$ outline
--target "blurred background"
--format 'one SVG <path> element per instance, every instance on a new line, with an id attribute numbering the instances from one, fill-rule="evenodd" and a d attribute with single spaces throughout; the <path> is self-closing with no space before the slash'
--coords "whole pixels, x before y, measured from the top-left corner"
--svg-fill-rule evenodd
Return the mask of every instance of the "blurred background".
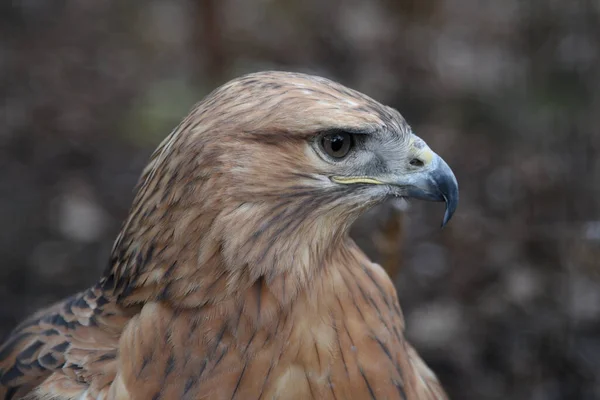
<path id="1" fill-rule="evenodd" d="M 387 269 L 396 283 L 408 326 L 407 335 L 438 375 L 453 399 L 600 399 L 600 40 L 600 2 L 592 0 L 557 1 L 401 0 L 284 0 L 62 1 L 24 0 L 1 2 L 0 19 L 0 338 L 28 313 L 94 283 L 106 266 L 110 249 L 132 199 L 134 185 L 152 150 L 203 96 L 226 80 L 250 72 L 274 68 L 323 75 L 359 90 L 401 111 L 417 133 L 453 167 L 461 186 L 461 203 L 452 223 L 442 231 L 439 227 L 444 207 L 432 203 L 387 204 L 374 210 L 355 225 L 352 234 L 369 255 Z"/>

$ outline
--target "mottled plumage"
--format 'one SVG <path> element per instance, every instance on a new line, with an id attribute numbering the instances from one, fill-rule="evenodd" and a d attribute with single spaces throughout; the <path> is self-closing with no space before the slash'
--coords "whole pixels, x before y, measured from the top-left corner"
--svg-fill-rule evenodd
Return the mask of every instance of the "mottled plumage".
<path id="1" fill-rule="evenodd" d="M 386 273 L 362 253 L 347 235 L 349 226 L 362 212 L 393 195 L 447 201 L 446 223 L 459 200 L 456 181 L 447 165 L 414 134 L 398 112 L 364 95 L 323 78 L 283 72 L 263 72 L 233 80 L 207 96 L 157 149 L 143 174 L 132 209 L 114 245 L 109 265 L 98 285 L 38 313 L 17 327 L 0 349 L 0 399 L 126 399 L 445 399 L 438 381 L 404 338 L 404 322 L 394 287 Z M 326 140 L 350 140 L 351 150 L 341 158 L 331 156 Z"/>

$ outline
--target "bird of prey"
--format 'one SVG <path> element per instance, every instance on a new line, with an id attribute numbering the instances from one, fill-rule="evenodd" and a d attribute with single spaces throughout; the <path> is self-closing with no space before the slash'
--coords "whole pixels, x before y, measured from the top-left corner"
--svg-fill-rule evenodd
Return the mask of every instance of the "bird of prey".
<path id="1" fill-rule="evenodd" d="M 206 96 L 159 146 L 142 175 L 132 207 L 114 245 L 106 272 L 93 287 L 41 311 L 20 324 L 0 348 L 0 399 L 100 399 L 104 400 L 213 399 L 440 399 L 447 398 L 436 377 L 404 338 L 404 321 L 393 284 L 383 269 L 369 260 L 347 235 L 350 225 L 364 211 L 393 196 L 446 202 L 445 225 L 458 204 L 458 184 L 449 166 L 417 136 L 397 111 L 329 79 L 304 74 L 272 71 L 247 75 L 230 81 Z"/>

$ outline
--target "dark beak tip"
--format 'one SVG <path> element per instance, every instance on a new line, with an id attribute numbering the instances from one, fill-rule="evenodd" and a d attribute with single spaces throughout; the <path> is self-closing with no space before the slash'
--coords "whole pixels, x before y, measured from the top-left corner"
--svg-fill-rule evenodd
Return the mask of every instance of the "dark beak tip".
<path id="1" fill-rule="evenodd" d="M 454 192 L 450 198 L 445 195 L 443 196 L 446 206 L 444 215 L 443 220 L 441 224 L 442 229 L 448 224 L 455 212 L 458 204 L 458 190 L 455 194 Z"/>
<path id="2" fill-rule="evenodd" d="M 446 209 L 443 220 L 441 224 L 441 229 L 445 228 L 445 227 L 451 219 L 452 215 L 450 214 L 448 209 Z"/>

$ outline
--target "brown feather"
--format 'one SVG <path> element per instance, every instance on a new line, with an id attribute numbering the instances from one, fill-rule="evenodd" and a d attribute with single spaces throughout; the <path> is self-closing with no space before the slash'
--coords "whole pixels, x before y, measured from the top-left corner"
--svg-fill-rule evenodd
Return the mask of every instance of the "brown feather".
<path id="1" fill-rule="evenodd" d="M 404 144 L 411 132 L 399 113 L 357 92 L 322 78 L 282 72 L 267 72 L 241 77 L 212 92 L 160 145 L 143 174 L 132 209 L 114 245 L 109 268 L 96 286 L 41 312 L 19 326 L 0 349 L 0 399 L 16 399 L 27 395 L 33 399 L 308 399 L 445 399 L 445 395 L 435 377 L 404 338 L 404 322 L 394 287 L 383 269 L 370 261 L 346 235 L 352 221 L 379 200 L 365 200 L 359 189 L 335 186 L 327 177 L 327 165 L 310 152 L 310 141 L 319 133 L 333 128 L 361 132 L 385 131 Z"/>

